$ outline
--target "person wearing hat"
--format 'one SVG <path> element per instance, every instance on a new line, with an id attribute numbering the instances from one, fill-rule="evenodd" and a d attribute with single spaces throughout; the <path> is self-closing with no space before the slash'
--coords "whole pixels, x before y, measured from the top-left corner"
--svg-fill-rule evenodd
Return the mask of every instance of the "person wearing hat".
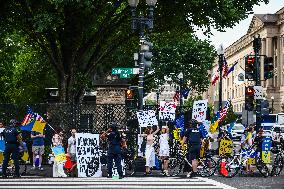
<path id="1" fill-rule="evenodd" d="M 108 129 L 108 130 L 101 134 L 101 138 L 104 139 L 106 139 L 107 138 L 109 146 L 108 150 L 107 157 L 108 178 L 112 178 L 112 175 L 113 161 L 115 161 L 115 164 L 117 168 L 117 171 L 119 175 L 119 179 L 121 179 L 123 178 L 123 174 L 121 162 L 122 157 L 121 156 L 121 137 L 118 131 L 117 125 L 116 123 L 112 123 Z"/>
<path id="2" fill-rule="evenodd" d="M 192 177 L 190 178 L 197 176 L 197 172 L 198 160 L 200 156 L 200 152 L 202 139 L 202 134 L 199 129 L 198 126 L 198 122 L 195 120 L 193 119 L 189 121 L 189 129 L 185 132 L 181 145 L 183 146 L 186 142 L 187 141 L 189 161 L 190 159 L 192 162 L 192 172 L 187 175 L 187 177 Z"/>
<path id="3" fill-rule="evenodd" d="M 160 147 L 159 151 L 159 155 L 162 161 L 162 169 L 163 175 L 168 176 L 169 176 L 168 171 L 169 152 L 169 131 L 168 126 L 162 126 L 161 132 L 159 140 Z"/>
<path id="4" fill-rule="evenodd" d="M 10 160 L 10 156 L 11 156 L 14 162 L 15 169 L 15 173 L 14 177 L 19 178 L 17 177 L 20 177 L 19 169 L 20 171 L 19 162 L 19 146 L 21 142 L 21 137 L 19 133 L 15 127 L 20 123 L 17 120 L 13 119 L 12 119 L 7 127 L 4 129 L 2 134 L 4 138 L 5 142 L 4 161 L 3 160 L 2 171 L 2 176 L 3 178 L 7 178 L 6 172 L 9 160 Z"/>

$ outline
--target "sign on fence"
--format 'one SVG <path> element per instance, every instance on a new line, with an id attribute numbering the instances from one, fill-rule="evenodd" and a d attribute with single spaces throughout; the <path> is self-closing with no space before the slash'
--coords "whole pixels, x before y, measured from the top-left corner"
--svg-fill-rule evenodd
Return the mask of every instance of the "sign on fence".
<path id="1" fill-rule="evenodd" d="M 101 177 L 102 175 L 100 160 L 99 141 L 99 134 L 81 133 L 76 133 L 76 151 L 77 161 L 78 177 Z"/>

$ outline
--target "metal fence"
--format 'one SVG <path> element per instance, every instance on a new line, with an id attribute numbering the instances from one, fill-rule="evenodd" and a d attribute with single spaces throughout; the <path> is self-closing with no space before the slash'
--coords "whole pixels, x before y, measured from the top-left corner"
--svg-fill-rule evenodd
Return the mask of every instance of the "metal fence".
<path id="1" fill-rule="evenodd" d="M 46 137 L 45 142 L 45 146 L 50 147 L 52 135 L 54 134 L 54 130 L 62 129 L 65 135 L 64 138 L 65 139 L 64 144 L 67 144 L 67 139 L 71 135 L 69 131 L 73 128 L 76 128 L 78 132 L 99 133 L 105 131 L 112 122 L 118 123 L 122 128 L 126 130 L 127 137 L 129 142 L 128 146 L 133 149 L 137 148 L 137 135 L 139 132 L 138 120 L 136 114 L 137 110 L 127 108 L 125 104 L 98 104 L 92 103 L 76 104 L 54 103 L 45 103 L 41 104 L 33 104 L 29 105 L 34 112 L 38 113 L 46 120 L 48 124 L 45 129 L 45 133 Z M 10 119 L 15 118 L 22 121 L 27 111 L 27 105 L 15 104 L 0 104 L 0 119 L 7 123 L 8 123 Z M 29 146 L 31 146 L 30 133 L 28 132 L 23 132 L 23 137 Z M 158 112 L 158 107 L 154 105 L 143 106 L 145 110 L 154 110 Z M 190 107 L 183 107 L 183 112 L 190 111 Z M 177 111 L 177 115 L 181 110 L 178 106 Z M 106 145 L 102 143 L 102 148 L 105 149 Z M 47 154 L 50 150 L 48 147 Z"/>

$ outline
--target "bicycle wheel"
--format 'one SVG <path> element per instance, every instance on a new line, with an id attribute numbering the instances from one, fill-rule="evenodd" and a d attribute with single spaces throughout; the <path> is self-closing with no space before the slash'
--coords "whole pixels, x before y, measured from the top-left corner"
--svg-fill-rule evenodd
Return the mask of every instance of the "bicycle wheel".
<path id="1" fill-rule="evenodd" d="M 269 169 L 266 164 L 265 164 L 261 158 L 262 157 L 257 157 L 256 160 L 256 166 L 258 170 L 263 177 L 268 177 L 270 173 L 269 174 Z"/>
<path id="2" fill-rule="evenodd" d="M 231 178 L 237 175 L 240 169 L 240 165 L 238 161 L 237 160 L 238 157 L 236 156 L 227 156 L 225 157 L 221 157 L 218 162 L 219 170 L 220 174 L 224 177 L 229 178 Z"/>
<path id="3" fill-rule="evenodd" d="M 277 154 L 276 158 L 275 158 L 271 173 L 271 176 L 279 176 L 283 168 L 283 162 L 282 158 L 280 154 Z"/>
<path id="4" fill-rule="evenodd" d="M 169 162 L 168 169 L 169 167 L 168 171 L 170 172 L 168 172 L 170 176 L 176 176 L 180 174 L 182 172 L 183 168 L 183 161 L 181 161 L 177 158 L 169 158 Z"/>
<path id="5" fill-rule="evenodd" d="M 198 170 L 198 172 L 201 177 L 209 177 L 213 175 L 215 173 L 217 165 L 215 161 L 212 157 L 206 157 L 202 159 L 199 162 L 199 164 L 197 168 Z"/>

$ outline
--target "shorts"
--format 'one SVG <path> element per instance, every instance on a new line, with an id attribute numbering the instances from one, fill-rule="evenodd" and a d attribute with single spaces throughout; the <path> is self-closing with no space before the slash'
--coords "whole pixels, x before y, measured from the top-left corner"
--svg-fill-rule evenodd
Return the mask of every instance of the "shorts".
<path id="1" fill-rule="evenodd" d="M 159 156 L 162 157 L 169 157 L 169 148 L 160 148 L 159 152 Z"/>
<path id="2" fill-rule="evenodd" d="M 44 153 L 44 146 L 32 146 L 32 152 L 37 155 L 43 155 Z"/>
<path id="3" fill-rule="evenodd" d="M 200 150 L 201 146 L 199 145 L 195 145 L 191 146 L 188 150 L 188 159 L 192 161 L 192 160 L 196 160 L 200 158 Z"/>
<path id="4" fill-rule="evenodd" d="M 77 158 L 75 153 L 70 153 L 70 158 L 72 162 L 77 162 Z"/>

